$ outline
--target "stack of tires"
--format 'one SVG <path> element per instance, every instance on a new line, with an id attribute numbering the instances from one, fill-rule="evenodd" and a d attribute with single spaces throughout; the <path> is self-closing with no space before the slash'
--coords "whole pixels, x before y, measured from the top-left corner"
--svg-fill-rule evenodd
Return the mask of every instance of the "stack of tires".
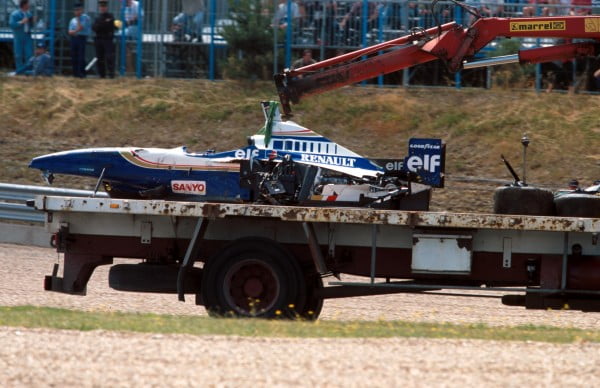
<path id="1" fill-rule="evenodd" d="M 600 196 L 581 191 L 576 191 L 571 193 L 560 195 L 555 198 L 556 215 L 560 216 L 594 218 L 600 218 Z"/>
<path id="2" fill-rule="evenodd" d="M 556 215 L 554 201 L 554 195 L 550 190 L 528 186 L 511 185 L 497 188 L 494 194 L 494 214 L 501 214 L 528 215 L 545 216 L 551 216 Z"/>
<path id="3" fill-rule="evenodd" d="M 596 195 L 585 191 L 577 190 L 568 193 L 555 196 L 550 190 L 528 186 L 511 185 L 497 188 L 494 194 L 494 214 L 501 214 L 527 215 L 542 216 L 580 217 L 591 218 L 600 218 L 600 195 Z"/>

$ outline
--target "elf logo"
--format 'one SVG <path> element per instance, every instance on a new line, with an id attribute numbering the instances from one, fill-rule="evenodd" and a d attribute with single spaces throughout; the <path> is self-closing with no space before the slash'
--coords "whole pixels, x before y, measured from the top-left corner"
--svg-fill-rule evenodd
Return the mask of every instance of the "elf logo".
<path id="1" fill-rule="evenodd" d="M 405 169 L 418 175 L 421 183 L 429 185 L 433 187 L 444 187 L 445 155 L 445 144 L 439 139 L 410 138 L 409 143 L 409 154 L 404 160 Z"/>
<path id="2" fill-rule="evenodd" d="M 406 165 L 408 170 L 414 172 L 421 170 L 429 171 L 430 172 L 434 172 L 441 167 L 441 155 L 433 155 L 425 154 L 421 156 L 417 155 L 410 156 L 407 160 Z"/>
<path id="3" fill-rule="evenodd" d="M 244 149 L 239 149 L 235 151 L 235 158 L 238 159 L 248 159 L 255 158 L 259 156 L 259 150 L 257 149 L 250 148 L 246 148 Z"/>
<path id="4" fill-rule="evenodd" d="M 183 194 L 198 195 L 206 195 L 206 181 L 171 181 L 171 186 L 173 193 Z"/>

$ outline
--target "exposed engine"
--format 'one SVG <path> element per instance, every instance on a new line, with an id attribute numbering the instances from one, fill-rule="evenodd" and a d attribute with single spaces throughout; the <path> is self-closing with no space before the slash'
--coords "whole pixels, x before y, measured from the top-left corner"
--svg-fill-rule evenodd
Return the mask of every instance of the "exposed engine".
<path id="1" fill-rule="evenodd" d="M 241 187 L 250 189 L 253 202 L 281 205 L 336 206 L 351 206 L 406 210 L 428 210 L 431 193 L 430 187 L 402 180 L 397 176 L 383 174 L 377 178 L 355 178 L 342 173 L 304 164 L 296 163 L 288 157 L 284 157 L 282 161 L 261 161 L 255 160 L 242 162 L 241 169 Z"/>

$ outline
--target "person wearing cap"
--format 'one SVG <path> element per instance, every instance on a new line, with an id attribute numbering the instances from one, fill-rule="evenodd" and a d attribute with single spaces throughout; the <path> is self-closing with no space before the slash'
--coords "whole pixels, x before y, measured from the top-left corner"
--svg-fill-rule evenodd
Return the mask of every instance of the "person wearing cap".
<path id="1" fill-rule="evenodd" d="M 80 78 L 85 78 L 85 51 L 87 39 L 91 34 L 91 20 L 89 16 L 83 12 L 83 3 L 74 3 L 74 12 L 75 16 L 71 19 L 68 29 L 68 33 L 71 37 L 71 46 L 70 44 L 73 73 L 74 76 Z"/>
<path id="2" fill-rule="evenodd" d="M 19 8 L 10 14 L 9 25 L 13 34 L 13 45 L 15 65 L 17 73 L 25 64 L 27 60 L 32 56 L 33 46 L 33 42 L 31 36 L 31 31 L 33 27 L 33 20 L 31 12 L 29 11 L 30 7 L 29 0 L 19 0 Z"/>
<path id="3" fill-rule="evenodd" d="M 101 78 L 106 78 L 106 70 L 108 70 L 108 75 L 111 79 L 115 77 L 115 53 L 114 34 L 116 27 L 114 15 L 108 11 L 108 1 L 102 0 L 98 1 L 99 11 L 92 28 L 95 33 L 95 45 L 98 73 Z"/>
<path id="4" fill-rule="evenodd" d="M 39 41 L 36 45 L 35 54 L 29 60 L 16 74 L 20 74 L 36 76 L 45 76 L 49 77 L 53 75 L 54 67 L 52 59 L 49 53 L 47 52 L 45 43 L 43 41 Z"/>

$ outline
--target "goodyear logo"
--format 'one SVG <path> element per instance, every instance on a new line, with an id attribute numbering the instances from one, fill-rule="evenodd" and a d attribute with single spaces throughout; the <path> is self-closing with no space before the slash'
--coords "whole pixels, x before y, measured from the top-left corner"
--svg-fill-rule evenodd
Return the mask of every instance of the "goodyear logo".
<path id="1" fill-rule="evenodd" d="M 561 31 L 566 30 L 566 20 L 558 20 L 556 21 L 551 21 L 529 22 L 510 22 L 510 32 L 541 31 Z"/>
<path id="2" fill-rule="evenodd" d="M 585 19 L 584 28 L 585 32 L 592 32 L 592 33 L 596 32 L 600 32 L 600 18 L 587 18 Z"/>

